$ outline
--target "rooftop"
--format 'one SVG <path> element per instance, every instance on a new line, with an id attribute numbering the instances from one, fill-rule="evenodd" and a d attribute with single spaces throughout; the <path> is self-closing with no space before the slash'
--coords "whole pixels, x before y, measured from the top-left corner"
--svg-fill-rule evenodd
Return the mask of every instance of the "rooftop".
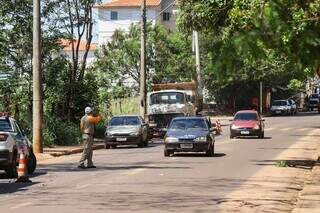
<path id="1" fill-rule="evenodd" d="M 106 9 L 118 7 L 140 7 L 142 1 L 140 0 L 113 0 L 110 2 L 105 3 L 95 6 L 95 8 L 102 8 Z M 160 5 L 161 1 L 162 0 L 146 0 L 146 6 L 149 7 L 156 7 Z"/>
<path id="2" fill-rule="evenodd" d="M 59 42 L 60 44 L 63 48 L 63 50 L 67 52 L 72 51 L 72 44 L 70 40 L 65 39 L 61 39 Z M 86 42 L 82 41 L 80 41 L 79 47 L 79 51 L 85 51 L 86 49 Z M 97 45 L 93 43 L 91 43 L 90 47 L 90 51 L 95 51 L 97 49 Z M 76 40 L 73 40 L 75 47 L 76 49 L 77 42 Z"/>

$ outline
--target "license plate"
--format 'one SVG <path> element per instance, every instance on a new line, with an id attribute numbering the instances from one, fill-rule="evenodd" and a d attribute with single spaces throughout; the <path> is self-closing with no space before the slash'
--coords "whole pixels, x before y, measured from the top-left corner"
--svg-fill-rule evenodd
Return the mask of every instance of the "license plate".
<path id="1" fill-rule="evenodd" d="M 248 131 L 241 131 L 240 133 L 243 135 L 249 135 L 251 133 Z"/>
<path id="2" fill-rule="evenodd" d="M 127 138 L 116 138 L 116 141 L 121 142 L 127 141 Z"/>
<path id="3" fill-rule="evenodd" d="M 280 114 L 282 112 L 280 111 L 276 111 L 277 114 Z"/>
<path id="4" fill-rule="evenodd" d="M 188 149 L 193 148 L 193 144 L 180 144 L 180 148 L 184 149 Z"/>

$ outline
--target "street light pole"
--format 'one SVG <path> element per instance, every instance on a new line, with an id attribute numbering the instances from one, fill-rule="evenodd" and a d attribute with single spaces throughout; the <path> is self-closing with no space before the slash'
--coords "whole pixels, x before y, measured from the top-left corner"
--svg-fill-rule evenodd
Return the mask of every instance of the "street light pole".
<path id="1" fill-rule="evenodd" d="M 198 31 L 193 31 L 194 37 L 194 44 L 196 59 L 196 75 L 197 93 L 196 103 L 198 110 L 201 110 L 203 102 L 203 85 L 201 73 L 200 57 L 199 42 L 199 36 Z"/>
<path id="2" fill-rule="evenodd" d="M 43 113 L 42 96 L 42 83 L 41 60 L 41 30 L 40 23 L 41 19 L 40 14 L 40 0 L 33 0 L 33 117 L 33 151 L 36 153 L 43 153 L 42 132 Z"/>
<path id="3" fill-rule="evenodd" d="M 140 72 L 140 114 L 144 119 L 147 112 L 147 101 L 146 95 L 147 97 L 146 82 L 146 0 L 141 0 L 141 53 Z"/>

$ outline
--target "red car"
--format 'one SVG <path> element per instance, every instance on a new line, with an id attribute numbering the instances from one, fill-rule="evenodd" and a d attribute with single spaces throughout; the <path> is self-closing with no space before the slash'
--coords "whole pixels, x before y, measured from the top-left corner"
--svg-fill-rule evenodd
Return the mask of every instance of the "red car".
<path id="1" fill-rule="evenodd" d="M 257 111 L 251 110 L 244 110 L 242 111 L 238 111 L 235 115 L 233 120 L 231 120 L 230 129 L 230 138 L 232 139 L 235 137 L 252 136 L 256 136 L 260 138 L 264 138 L 264 121 L 258 113 Z"/>

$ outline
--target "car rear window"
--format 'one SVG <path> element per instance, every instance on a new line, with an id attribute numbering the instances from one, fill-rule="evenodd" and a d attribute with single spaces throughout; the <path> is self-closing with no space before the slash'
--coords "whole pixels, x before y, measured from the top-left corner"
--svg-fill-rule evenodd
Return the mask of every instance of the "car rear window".
<path id="1" fill-rule="evenodd" d="M 138 117 L 115 117 L 113 118 L 112 118 L 110 122 L 110 126 L 114 126 L 131 125 L 140 125 L 141 123 Z"/>
<path id="2" fill-rule="evenodd" d="M 0 131 L 6 132 L 10 132 L 13 131 L 12 127 L 9 120 L 5 119 L 0 119 Z"/>
<path id="3" fill-rule="evenodd" d="M 287 104 L 287 102 L 285 101 L 278 100 L 280 101 L 274 101 L 272 105 L 275 106 L 286 106 Z"/>
<path id="4" fill-rule="evenodd" d="M 258 120 L 257 114 L 255 113 L 238 113 L 237 115 L 236 113 L 234 120 Z"/>

